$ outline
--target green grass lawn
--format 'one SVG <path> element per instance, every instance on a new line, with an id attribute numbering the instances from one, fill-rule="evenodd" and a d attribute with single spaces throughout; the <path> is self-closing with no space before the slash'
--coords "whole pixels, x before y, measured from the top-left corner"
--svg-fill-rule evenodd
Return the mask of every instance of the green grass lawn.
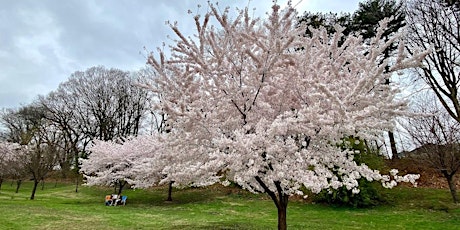
<path id="1" fill-rule="evenodd" d="M 192 188 L 173 192 L 173 202 L 165 202 L 167 190 L 163 188 L 144 190 L 126 190 L 123 194 L 128 196 L 127 206 L 104 206 L 104 196 L 113 192 L 113 188 L 91 187 L 80 187 L 79 192 L 75 192 L 74 185 L 62 183 L 48 183 L 43 190 L 38 189 L 34 200 L 29 200 L 31 189 L 31 183 L 24 183 L 19 192 L 15 194 L 15 185 L 4 181 L 0 191 L 0 229 L 80 229 L 84 230 L 97 229 L 270 229 L 277 229 L 277 215 L 275 205 L 264 195 L 254 195 L 241 190 L 214 186 L 206 188 Z M 460 229 L 460 206 L 451 204 L 448 190 L 403 187 L 384 191 L 389 200 L 388 204 L 372 208 L 359 209 L 313 204 L 300 200 L 291 200 L 288 207 L 288 229 L 456 229 Z"/>

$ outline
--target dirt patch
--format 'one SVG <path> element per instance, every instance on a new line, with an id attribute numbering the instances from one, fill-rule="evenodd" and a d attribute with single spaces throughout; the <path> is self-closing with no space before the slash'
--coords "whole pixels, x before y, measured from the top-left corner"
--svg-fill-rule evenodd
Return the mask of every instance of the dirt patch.
<path id="1" fill-rule="evenodd" d="M 395 168 L 399 170 L 401 176 L 408 173 L 416 174 L 420 174 L 420 178 L 417 182 L 417 187 L 435 188 L 444 189 L 448 189 L 448 185 L 446 180 L 441 173 L 418 162 L 412 159 L 408 158 L 402 158 L 404 159 L 388 160 L 386 161 L 386 165 L 390 168 Z M 460 177 L 458 174 L 455 178 L 457 188 L 460 188 Z"/>

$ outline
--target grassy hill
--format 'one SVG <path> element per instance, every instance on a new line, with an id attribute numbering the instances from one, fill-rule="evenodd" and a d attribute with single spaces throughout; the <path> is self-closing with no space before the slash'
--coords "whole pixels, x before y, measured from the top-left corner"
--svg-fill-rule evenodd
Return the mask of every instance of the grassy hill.
<path id="1" fill-rule="evenodd" d="M 19 192 L 15 194 L 15 184 L 4 182 L 0 191 L 0 229 L 156 229 L 276 229 L 277 221 L 276 207 L 264 194 L 255 195 L 239 189 L 214 186 L 203 188 L 192 188 L 173 191 L 173 202 L 166 202 L 167 188 L 163 187 L 146 190 L 135 190 L 127 189 L 123 194 L 128 196 L 127 206 L 104 206 L 104 196 L 113 192 L 113 188 L 99 187 L 81 187 L 76 194 L 74 184 L 64 183 L 46 183 L 43 190 L 38 189 L 35 200 L 29 200 L 31 189 L 31 183 L 24 183 Z M 456 229 L 460 229 L 460 206 L 451 204 L 449 191 L 444 189 L 399 187 L 391 190 L 383 190 L 389 203 L 374 208 L 360 209 L 330 206 L 293 198 L 288 205 L 288 229 Z"/>

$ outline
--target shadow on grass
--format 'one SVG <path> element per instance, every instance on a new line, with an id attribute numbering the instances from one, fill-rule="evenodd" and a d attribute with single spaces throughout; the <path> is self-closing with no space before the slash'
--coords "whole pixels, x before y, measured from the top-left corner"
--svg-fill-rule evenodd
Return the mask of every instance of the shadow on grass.
<path id="1" fill-rule="evenodd" d="M 199 189 L 188 189 L 187 191 L 177 190 L 172 193 L 172 201 L 167 201 L 167 190 L 162 190 L 158 188 L 144 191 L 137 190 L 136 192 L 130 192 L 133 190 L 128 190 L 123 193 L 128 196 L 128 200 L 129 204 L 137 205 L 160 206 L 167 206 L 183 204 L 196 203 L 200 203 L 205 202 L 213 198 L 213 195 L 207 194 Z"/>
<path id="2" fill-rule="evenodd" d="M 219 185 L 215 185 L 203 188 L 195 188 L 173 189 L 172 196 L 172 201 L 166 201 L 168 191 L 166 187 L 157 187 L 145 190 L 125 190 L 123 194 L 127 195 L 129 204 L 137 205 L 162 206 L 167 206 L 189 204 L 207 203 L 212 202 L 223 197 L 230 197 L 250 200 L 253 199 L 263 199 L 266 197 L 262 194 L 253 194 L 238 188 L 233 188 L 223 187 Z"/>
<path id="3" fill-rule="evenodd" d="M 188 230 L 196 229 L 205 230 L 256 230 L 261 228 L 256 227 L 258 226 L 248 224 L 248 223 L 223 222 L 220 222 L 216 223 L 205 223 L 202 225 L 196 226 L 198 225 L 176 225 L 175 224 L 174 229 Z"/>

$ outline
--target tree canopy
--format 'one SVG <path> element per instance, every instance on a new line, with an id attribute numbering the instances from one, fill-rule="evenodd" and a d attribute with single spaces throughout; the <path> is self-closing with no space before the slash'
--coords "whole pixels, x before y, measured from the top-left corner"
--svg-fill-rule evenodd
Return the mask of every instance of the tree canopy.
<path id="1" fill-rule="evenodd" d="M 387 130 L 394 125 L 393 118 L 404 111 L 406 103 L 395 98 L 397 91 L 384 82 L 394 72 L 418 65 L 426 53 L 407 58 L 400 34 L 394 34 L 387 40 L 382 40 L 388 21 L 383 22 L 367 46 L 362 39 L 354 36 L 346 37 L 341 45 L 342 29 L 331 35 L 324 30 L 313 30 L 311 37 L 302 36 L 306 28 L 296 24 L 296 11 L 289 6 L 284 9 L 274 4 L 267 20 L 249 17 L 248 9 L 241 10 L 235 20 L 230 17 L 228 8 L 221 12 L 211 3 L 210 11 L 202 17 L 194 16 L 197 34 L 193 37 L 188 37 L 181 33 L 177 24 L 170 25 L 177 36 L 168 59 L 161 49 L 156 57 L 153 53 L 148 60 L 158 74 L 156 81 L 158 88 L 152 88 L 154 92 L 162 93 L 161 108 L 169 115 L 168 123 L 172 128 L 165 141 L 165 149 L 183 164 L 180 170 L 171 166 L 167 178 L 175 173 L 200 172 L 200 180 L 211 183 L 219 179 L 236 183 L 249 191 L 268 193 L 278 209 L 279 229 L 286 229 L 286 210 L 289 196 L 302 193 L 302 187 L 314 192 L 330 188 L 344 187 L 359 193 L 357 179 L 362 178 L 381 181 L 385 187 L 393 187 L 399 180 L 414 181 L 415 176 L 399 177 L 393 172 L 391 177 L 383 175 L 365 165 L 358 165 L 353 160 L 353 152 L 340 150 L 336 145 L 344 136 L 355 135 L 366 138 L 379 139 L 382 130 Z M 394 41 L 399 43 L 398 53 L 392 66 L 387 70 L 388 61 L 380 62 L 381 55 Z M 211 21 L 218 22 L 212 26 Z"/>

